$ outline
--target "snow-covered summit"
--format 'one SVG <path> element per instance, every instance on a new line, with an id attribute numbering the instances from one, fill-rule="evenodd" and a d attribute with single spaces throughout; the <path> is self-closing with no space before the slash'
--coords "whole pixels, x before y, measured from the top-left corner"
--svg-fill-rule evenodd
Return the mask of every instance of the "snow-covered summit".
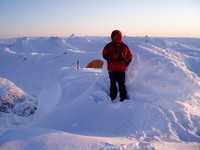
<path id="1" fill-rule="evenodd" d="M 91 60 L 98 59 L 102 59 L 102 50 L 106 43 L 109 42 L 108 37 L 76 37 L 70 38 L 61 38 L 57 37 L 45 38 L 23 39 L 23 42 L 5 43 L 0 44 L 0 75 L 11 80 L 29 94 L 35 96 L 38 100 L 38 108 L 35 114 L 32 122 L 29 122 L 30 128 L 25 130 L 21 137 L 15 134 L 22 131 L 21 129 L 14 129 L 0 135 L 0 145 L 3 145 L 4 149 L 16 145 L 20 149 L 24 148 L 23 144 L 16 140 L 13 142 L 8 140 L 14 133 L 17 139 L 26 139 L 27 135 L 31 139 L 22 141 L 30 146 L 32 144 L 41 149 L 39 146 L 42 139 L 43 146 L 52 140 L 46 140 L 55 137 L 54 142 L 63 137 L 73 148 L 79 149 L 86 145 L 91 149 L 148 149 L 157 149 L 159 143 L 165 146 L 159 149 L 167 148 L 166 142 L 171 142 L 171 144 L 181 148 L 186 147 L 192 149 L 198 149 L 197 145 L 200 141 L 200 69 L 199 71 L 200 60 L 199 39 L 171 38 L 135 37 L 124 37 L 125 42 L 132 51 L 134 55 L 133 60 L 127 70 L 127 88 L 130 99 L 121 103 L 117 99 L 114 104 L 110 101 L 109 94 L 109 80 L 106 68 L 106 61 L 103 69 L 88 69 L 84 68 Z M 65 142 L 59 143 L 60 149 L 67 147 Z M 77 60 L 80 65 L 80 69 L 77 69 Z M 120 143 L 119 137 L 123 137 L 123 142 Z M 116 139 L 104 138 L 112 136 Z M 36 136 L 31 131 L 38 133 Z M 100 136 L 103 138 L 98 138 L 93 136 Z M 78 147 L 73 145 L 79 143 Z M 80 144 L 80 140 L 85 142 Z M 80 136 L 70 135 L 75 134 Z M 51 148 L 46 147 L 47 150 Z"/>
<path id="2" fill-rule="evenodd" d="M 71 37 L 71 39 L 76 37 L 76 36 L 73 32 L 69 37 L 70 39 Z"/>

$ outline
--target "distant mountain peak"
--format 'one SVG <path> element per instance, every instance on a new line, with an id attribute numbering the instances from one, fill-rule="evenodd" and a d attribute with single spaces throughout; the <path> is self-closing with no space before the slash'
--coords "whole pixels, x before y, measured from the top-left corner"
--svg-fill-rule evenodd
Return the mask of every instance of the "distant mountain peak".
<path id="1" fill-rule="evenodd" d="M 69 38 L 73 38 L 77 36 L 73 33 L 72 33 Z"/>

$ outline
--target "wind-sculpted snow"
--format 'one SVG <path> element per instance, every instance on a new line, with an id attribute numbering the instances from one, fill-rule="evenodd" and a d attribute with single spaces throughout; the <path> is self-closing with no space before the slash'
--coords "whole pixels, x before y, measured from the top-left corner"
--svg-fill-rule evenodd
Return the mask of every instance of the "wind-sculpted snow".
<path id="1" fill-rule="evenodd" d="M 127 141 L 132 140 L 137 145 L 128 143 L 126 147 L 108 143 L 103 145 L 108 148 L 119 149 L 153 149 L 157 146 L 152 146 L 151 142 L 159 141 L 172 142 L 200 142 L 200 80 L 199 75 L 200 58 L 199 39 L 175 38 L 125 37 L 125 41 L 134 54 L 133 60 L 129 66 L 126 75 L 126 82 L 129 99 L 120 103 L 118 97 L 113 104 L 109 97 L 109 80 L 105 61 L 103 69 L 88 69 L 84 68 L 91 60 L 98 59 L 102 59 L 102 50 L 106 42 L 110 42 L 107 37 L 77 37 L 74 35 L 68 38 L 51 37 L 51 38 L 18 39 L 12 43 L 3 42 L 0 46 L 0 75 L 10 79 L 24 90 L 38 99 L 38 108 L 34 116 L 34 120 L 30 123 L 34 130 L 39 131 L 34 127 L 45 128 L 49 128 L 58 131 L 81 135 L 108 137 L 127 137 Z M 68 135 L 57 134 L 53 136 L 69 138 Z M 103 147 L 101 142 L 101 146 L 94 144 L 95 149 Z M 78 60 L 80 64 L 80 69 L 77 69 L 76 64 Z M 10 137 L 7 131 L 2 137 Z M 198 146 L 193 146 L 194 149 L 198 149 Z M 52 137 L 48 134 L 43 136 Z M 15 133 L 14 129 L 10 134 Z"/>

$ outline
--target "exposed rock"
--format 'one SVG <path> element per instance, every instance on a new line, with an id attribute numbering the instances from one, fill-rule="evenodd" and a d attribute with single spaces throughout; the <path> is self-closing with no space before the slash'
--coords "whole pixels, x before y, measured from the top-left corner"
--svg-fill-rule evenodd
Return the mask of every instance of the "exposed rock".
<path id="1" fill-rule="evenodd" d="M 12 113 L 21 116 L 25 116 L 27 117 L 34 114 L 37 109 L 37 100 L 33 97 L 28 95 L 21 89 L 15 85 L 15 84 L 8 80 L 4 78 L 0 78 L 0 112 L 8 113 Z"/>

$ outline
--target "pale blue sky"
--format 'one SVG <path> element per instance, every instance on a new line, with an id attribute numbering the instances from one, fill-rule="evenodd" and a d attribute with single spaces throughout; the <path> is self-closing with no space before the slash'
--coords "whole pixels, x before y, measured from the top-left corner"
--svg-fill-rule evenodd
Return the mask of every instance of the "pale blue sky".
<path id="1" fill-rule="evenodd" d="M 117 29 L 121 30 L 125 35 L 134 36 L 143 36 L 147 35 L 151 36 L 174 37 L 200 37 L 200 0 L 0 0 L 0 37 L 6 38 L 8 37 L 31 36 L 68 36 L 73 33 L 81 36 L 85 35 L 100 36 L 109 36 L 112 30 Z"/>

